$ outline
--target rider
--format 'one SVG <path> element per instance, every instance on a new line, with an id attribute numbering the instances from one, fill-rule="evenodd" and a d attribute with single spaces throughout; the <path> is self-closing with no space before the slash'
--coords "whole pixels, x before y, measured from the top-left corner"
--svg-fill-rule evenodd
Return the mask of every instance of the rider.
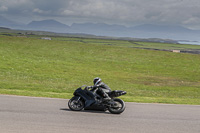
<path id="1" fill-rule="evenodd" d="M 94 78 L 93 82 L 94 84 L 95 85 L 90 87 L 92 88 L 91 91 L 92 91 L 96 89 L 97 87 L 97 93 L 101 96 L 103 97 L 103 101 L 108 101 L 112 99 L 108 96 L 107 92 L 110 92 L 111 90 L 109 86 L 108 86 L 104 83 L 102 81 L 99 77 L 95 77 L 97 78 Z"/>

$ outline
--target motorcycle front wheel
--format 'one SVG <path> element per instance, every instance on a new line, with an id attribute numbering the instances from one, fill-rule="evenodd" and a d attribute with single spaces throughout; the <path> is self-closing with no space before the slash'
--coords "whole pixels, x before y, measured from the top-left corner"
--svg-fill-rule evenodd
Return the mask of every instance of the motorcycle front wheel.
<path id="1" fill-rule="evenodd" d="M 81 111 L 84 107 L 84 101 L 82 99 L 75 97 L 71 98 L 68 102 L 68 106 L 71 110 L 76 111 Z"/>
<path id="2" fill-rule="evenodd" d="M 113 104 L 109 107 L 108 108 L 109 112 L 114 114 L 118 114 L 122 113 L 125 109 L 125 104 L 123 100 L 116 98 L 114 99 L 113 100 L 114 104 Z"/>

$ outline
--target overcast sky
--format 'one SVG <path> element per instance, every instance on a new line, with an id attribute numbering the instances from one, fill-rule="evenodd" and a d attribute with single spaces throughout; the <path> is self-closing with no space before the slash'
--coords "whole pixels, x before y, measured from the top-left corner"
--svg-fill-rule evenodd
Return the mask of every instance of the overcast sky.
<path id="1" fill-rule="evenodd" d="M 13 20 L 26 24 L 34 20 L 54 19 L 65 24 L 71 25 L 74 22 L 78 23 L 87 22 L 92 22 L 99 23 L 103 22 L 109 24 L 119 24 L 129 26 L 133 26 L 141 24 L 161 24 L 180 25 L 194 29 L 200 29 L 200 0 L 0 0 L 0 15 Z"/>

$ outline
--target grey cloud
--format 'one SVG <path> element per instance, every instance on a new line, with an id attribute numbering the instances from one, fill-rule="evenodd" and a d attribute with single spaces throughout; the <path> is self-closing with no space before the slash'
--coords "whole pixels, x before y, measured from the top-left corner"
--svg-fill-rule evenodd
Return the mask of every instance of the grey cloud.
<path id="1" fill-rule="evenodd" d="M 14 16 L 16 15 L 20 16 L 25 14 L 24 13 L 25 11 L 29 11 L 33 6 L 33 4 L 31 0 L 0 0 L 0 3 L 1 7 L 7 8 L 5 9 L 7 10 L 3 12 L 7 14 L 5 15 L 12 15 L 10 16 L 14 15 Z"/>
<path id="2" fill-rule="evenodd" d="M 89 21 L 110 23 L 131 25 L 135 24 L 146 23 L 170 24 L 185 25 L 189 27 L 200 27 L 200 0 L 108 0 L 47 0 L 0 0 L 0 15 L 4 14 L 4 15 L 12 17 L 12 15 L 16 17 L 16 15 L 20 18 L 29 17 L 30 21 L 32 17 L 37 18 L 44 19 L 52 17 L 52 19 L 56 18 L 65 21 L 69 20 L 79 22 Z"/>

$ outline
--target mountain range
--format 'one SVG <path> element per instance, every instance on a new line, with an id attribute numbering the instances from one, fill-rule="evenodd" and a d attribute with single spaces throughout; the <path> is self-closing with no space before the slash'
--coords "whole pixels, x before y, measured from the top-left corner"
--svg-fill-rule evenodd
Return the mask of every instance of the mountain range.
<path id="1" fill-rule="evenodd" d="M 141 38 L 159 38 L 166 39 L 183 40 L 196 41 L 200 41 L 199 34 L 200 36 L 200 30 L 193 30 L 180 26 L 163 25 L 147 24 L 137 25 L 139 26 L 128 27 L 121 25 L 114 24 L 96 23 L 74 23 L 70 26 L 64 24 L 52 19 L 48 20 L 37 21 L 33 21 L 26 25 L 27 24 L 22 24 L 12 21 L 1 16 L 0 17 L 0 27 L 5 27 L 15 29 L 28 30 L 43 31 L 47 31 L 59 33 L 73 33 L 90 34 L 100 36 L 124 37 Z"/>

